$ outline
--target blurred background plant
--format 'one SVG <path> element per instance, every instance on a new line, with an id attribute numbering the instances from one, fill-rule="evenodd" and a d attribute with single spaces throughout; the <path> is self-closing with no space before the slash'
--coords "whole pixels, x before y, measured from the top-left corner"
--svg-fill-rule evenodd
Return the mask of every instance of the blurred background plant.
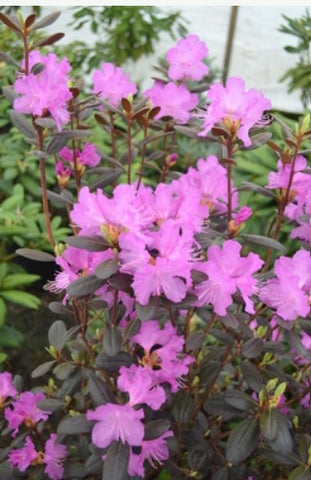
<path id="1" fill-rule="evenodd" d="M 286 24 L 280 26 L 279 31 L 296 37 L 297 46 L 288 45 L 284 47 L 287 52 L 298 56 L 298 60 L 293 68 L 287 70 L 285 74 L 281 77 L 280 81 L 289 81 L 288 92 L 290 93 L 296 90 L 302 91 L 300 95 L 304 109 L 310 108 L 311 104 L 311 18 L 309 10 L 307 8 L 305 14 L 299 18 L 296 19 L 283 15 L 284 20 L 286 20 Z"/>

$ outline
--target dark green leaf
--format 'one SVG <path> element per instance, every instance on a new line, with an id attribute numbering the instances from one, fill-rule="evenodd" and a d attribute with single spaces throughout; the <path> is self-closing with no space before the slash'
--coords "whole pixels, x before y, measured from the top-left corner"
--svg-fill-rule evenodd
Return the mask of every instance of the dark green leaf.
<path id="1" fill-rule="evenodd" d="M 272 133 L 270 132 L 262 132 L 260 133 L 254 134 L 250 136 L 251 141 L 252 143 L 252 147 L 258 148 L 259 147 L 260 147 L 266 143 L 271 139 L 272 135 Z"/>
<path id="2" fill-rule="evenodd" d="M 91 396 L 96 406 L 102 405 L 107 403 L 116 403 L 113 395 L 106 383 L 98 376 L 94 373 L 90 371 L 87 371 L 88 381 L 88 385 Z"/>
<path id="3" fill-rule="evenodd" d="M 51 398 L 47 398 L 43 400 L 42 400 L 37 404 L 40 409 L 47 411 L 54 411 L 52 412 L 62 409 L 64 406 L 64 401 L 61 399 Z"/>
<path id="4" fill-rule="evenodd" d="M 71 363 L 69 362 L 65 362 L 56 366 L 53 370 L 53 372 L 57 379 L 63 381 L 67 379 L 75 370 L 77 367 Z"/>
<path id="5" fill-rule="evenodd" d="M 102 189 L 114 183 L 120 176 L 124 171 L 125 170 L 120 168 L 116 169 L 106 168 L 107 171 L 91 183 L 89 187 L 91 192 L 98 188 L 102 188 Z"/>
<path id="6" fill-rule="evenodd" d="M 193 396 L 190 392 L 184 391 L 186 392 L 179 392 L 175 397 L 174 405 L 173 406 L 172 413 L 177 423 L 185 423 L 189 421 L 194 408 L 194 400 Z"/>
<path id="7" fill-rule="evenodd" d="M 222 467 L 218 470 L 212 475 L 211 480 L 228 480 L 229 478 L 229 471 L 228 467 L 224 466 L 226 467 Z"/>
<path id="8" fill-rule="evenodd" d="M 282 253 L 286 253 L 286 247 L 278 241 L 271 238 L 259 235 L 251 234 L 242 234 L 241 237 L 242 238 L 249 243 L 262 246 L 269 248 L 275 249 L 281 251 Z"/>
<path id="9" fill-rule="evenodd" d="M 227 442 L 226 451 L 226 457 L 228 461 L 234 464 L 239 464 L 249 456 L 256 447 L 258 443 L 258 437 L 259 433 L 258 422 L 255 418 L 247 418 L 240 423 L 231 433 L 229 438 Z"/>
<path id="10" fill-rule="evenodd" d="M 265 438 L 269 441 L 271 441 L 275 439 L 278 434 L 279 424 L 278 417 L 279 416 L 275 415 L 275 411 L 276 410 L 273 409 L 266 411 L 260 416 L 259 421 L 260 428 L 261 432 Z"/>
<path id="11" fill-rule="evenodd" d="M 251 412 L 253 409 L 254 411 L 255 403 L 247 394 L 238 390 L 233 390 L 225 392 L 224 397 L 225 402 L 230 405 L 244 412 Z"/>
<path id="12" fill-rule="evenodd" d="M 141 320 L 138 318 L 132 318 L 127 324 L 124 330 L 123 331 L 123 335 L 124 341 L 126 341 L 131 338 L 138 333 L 141 327 Z"/>
<path id="13" fill-rule="evenodd" d="M 118 373 L 120 366 L 124 366 L 128 367 L 134 363 L 134 358 L 126 352 L 119 352 L 115 357 L 111 357 L 103 353 L 98 355 L 96 359 L 96 365 L 105 370 L 109 373 Z"/>
<path id="14" fill-rule="evenodd" d="M 199 370 L 198 374 L 200 379 L 202 383 L 205 387 L 206 388 L 214 384 L 220 372 L 222 367 L 222 363 L 219 361 L 209 361 L 208 363 L 204 364 L 203 365 Z"/>
<path id="15" fill-rule="evenodd" d="M 243 345 L 241 351 L 242 355 L 246 357 L 247 358 L 255 358 L 259 356 L 263 350 L 263 343 L 262 339 L 258 338 L 254 338 L 247 340 Z"/>
<path id="16" fill-rule="evenodd" d="M 66 334 L 67 330 L 66 326 L 64 322 L 60 320 L 56 320 L 51 326 L 49 330 L 48 335 L 49 344 L 53 346 L 57 351 L 61 351 L 65 344 L 66 340 Z"/>
<path id="17" fill-rule="evenodd" d="M 275 194 L 269 189 L 247 181 L 243 181 L 241 187 L 239 187 L 239 191 L 253 191 L 267 197 L 274 198 L 275 198 Z"/>
<path id="18" fill-rule="evenodd" d="M 65 240 L 69 245 L 89 251 L 105 251 L 110 246 L 109 244 L 103 237 L 99 236 L 86 237 L 82 236 L 74 236 L 70 237 L 66 237 Z"/>
<path id="19" fill-rule="evenodd" d="M 66 130 L 59 133 L 53 135 L 53 137 L 46 150 L 48 154 L 54 154 L 59 152 L 67 143 L 69 139 L 78 138 L 84 137 L 84 136 L 88 135 L 88 132 L 84 130 Z"/>
<path id="20" fill-rule="evenodd" d="M 118 272 L 110 277 L 108 280 L 108 284 L 113 288 L 123 291 L 130 294 L 133 294 L 133 291 L 131 285 L 133 281 L 133 279 L 132 275 Z"/>
<path id="21" fill-rule="evenodd" d="M 73 417 L 68 416 L 63 419 L 59 424 L 57 430 L 58 435 L 63 435 L 70 434 L 68 435 L 76 434 L 89 433 L 92 428 L 92 422 L 88 421 L 85 414 L 81 414 Z"/>
<path id="22" fill-rule="evenodd" d="M 294 454 L 286 455 L 273 451 L 269 446 L 260 446 L 259 448 L 259 452 L 264 458 L 277 464 L 294 465 L 295 465 L 299 462 L 299 458 L 295 455 Z"/>
<path id="23" fill-rule="evenodd" d="M 38 378 L 46 374 L 52 367 L 55 363 L 54 359 L 53 361 L 44 362 L 33 370 L 31 374 L 32 378 Z"/>
<path id="24" fill-rule="evenodd" d="M 122 341 L 122 338 L 121 333 L 119 328 L 114 326 L 115 325 L 113 325 L 105 327 L 103 334 L 103 344 L 104 352 L 110 357 L 114 357 L 119 353 Z"/>
<path id="25" fill-rule="evenodd" d="M 109 448 L 104 462 L 103 473 L 103 478 L 111 480 L 125 480 L 127 477 L 127 473 L 129 458 L 129 446 L 126 442 L 124 445 L 121 441 L 117 442 L 113 442 Z"/>
<path id="26" fill-rule="evenodd" d="M 241 368 L 244 379 L 251 389 L 252 388 L 255 392 L 259 393 L 261 389 L 263 384 L 263 380 L 261 375 L 255 365 L 254 365 L 250 362 L 248 360 L 244 360 L 246 361 L 241 362 L 240 367 Z"/>
<path id="27" fill-rule="evenodd" d="M 105 282 L 105 281 L 98 278 L 94 275 L 87 275 L 76 280 L 71 283 L 67 288 L 68 294 L 72 297 L 77 297 L 90 295 L 100 288 Z"/>
<path id="28" fill-rule="evenodd" d="M 159 307 L 159 302 L 157 297 L 151 297 L 147 305 L 142 305 L 137 302 L 135 304 L 135 308 L 137 315 L 138 318 L 144 321 L 147 321 L 156 318 L 156 314 Z"/>
<path id="29" fill-rule="evenodd" d="M 283 422 L 282 419 L 281 414 L 279 416 L 279 425 L 278 434 L 276 438 L 272 441 L 269 442 L 271 446 L 276 452 L 281 453 L 284 455 L 288 455 L 292 451 L 293 443 L 291 435 L 289 431 L 289 427 L 285 422 L 286 418 L 285 420 L 283 416 Z M 280 412 L 275 411 L 277 412 L 275 413 L 280 413 Z"/>
<path id="30" fill-rule="evenodd" d="M 31 123 L 26 120 L 25 116 L 20 113 L 15 111 L 10 111 L 10 115 L 12 122 L 16 128 L 22 132 L 27 138 L 34 139 L 36 138 L 36 132 Z"/>
<path id="31" fill-rule="evenodd" d="M 20 248 L 15 251 L 15 253 L 23 257 L 28 258 L 32 260 L 44 262 L 55 262 L 55 257 L 52 255 L 48 253 L 38 250 L 26 248 Z"/>
<path id="32" fill-rule="evenodd" d="M 117 258 L 112 258 L 110 259 L 105 261 L 99 264 L 95 269 L 95 275 L 97 278 L 102 279 L 102 280 L 107 279 L 113 275 L 118 271 L 119 267 L 119 263 Z"/>
<path id="33" fill-rule="evenodd" d="M 169 420 L 165 419 L 156 419 L 158 420 L 149 421 L 149 422 L 145 424 L 145 428 L 144 441 L 156 439 L 169 430 L 171 425 Z"/>
<path id="34" fill-rule="evenodd" d="M 66 190 L 64 190 L 59 194 L 55 192 L 48 190 L 47 192 L 47 196 L 50 201 L 56 205 L 59 204 L 66 204 L 64 205 L 72 204 L 74 203 L 72 194 Z"/>

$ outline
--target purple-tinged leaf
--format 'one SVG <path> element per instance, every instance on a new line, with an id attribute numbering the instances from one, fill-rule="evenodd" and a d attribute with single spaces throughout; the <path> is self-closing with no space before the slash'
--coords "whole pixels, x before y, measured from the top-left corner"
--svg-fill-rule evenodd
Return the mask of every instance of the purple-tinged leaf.
<path id="1" fill-rule="evenodd" d="M 258 423 L 257 419 L 253 418 L 247 418 L 240 423 L 231 433 L 226 446 L 226 457 L 229 462 L 233 464 L 238 464 L 245 460 L 253 451 L 257 447 L 258 441 L 259 432 Z"/>
<path id="2" fill-rule="evenodd" d="M 94 275 L 88 275 L 78 279 L 74 281 L 67 287 L 67 291 L 70 297 L 81 297 L 89 295 L 93 293 L 97 290 L 104 285 L 105 281 L 98 278 Z"/>
<path id="3" fill-rule="evenodd" d="M 103 478 L 111 480 L 125 480 L 128 476 L 127 472 L 129 460 L 129 446 L 126 442 L 124 445 L 121 441 L 117 442 L 113 442 L 110 446 L 107 453 L 104 463 L 103 472 Z"/>
<path id="4" fill-rule="evenodd" d="M 55 257 L 52 255 L 48 253 L 38 250 L 26 248 L 20 248 L 15 251 L 15 253 L 23 257 L 33 260 L 43 262 L 55 262 Z"/>

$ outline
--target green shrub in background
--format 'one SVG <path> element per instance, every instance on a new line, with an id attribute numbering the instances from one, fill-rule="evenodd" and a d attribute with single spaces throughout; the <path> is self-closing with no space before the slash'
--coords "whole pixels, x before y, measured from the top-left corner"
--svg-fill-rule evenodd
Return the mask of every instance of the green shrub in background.
<path id="1" fill-rule="evenodd" d="M 311 18 L 309 10 L 307 8 L 305 15 L 297 19 L 294 19 L 284 15 L 283 16 L 287 23 L 280 26 L 279 30 L 283 33 L 292 35 L 296 37 L 297 45 L 295 46 L 289 45 L 285 47 L 286 52 L 298 55 L 298 61 L 295 66 L 287 71 L 280 80 L 281 81 L 289 80 L 288 93 L 297 90 L 301 92 L 300 96 L 304 109 L 310 108 L 311 104 Z"/>

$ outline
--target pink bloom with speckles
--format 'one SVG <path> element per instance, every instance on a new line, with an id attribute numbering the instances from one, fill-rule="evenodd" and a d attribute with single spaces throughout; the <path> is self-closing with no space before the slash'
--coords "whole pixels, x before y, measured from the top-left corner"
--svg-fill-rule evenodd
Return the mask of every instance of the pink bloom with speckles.
<path id="1" fill-rule="evenodd" d="M 145 476 L 144 462 L 147 460 L 153 468 L 157 468 L 157 466 L 162 464 L 169 456 L 169 451 L 167 445 L 166 439 L 173 436 L 173 432 L 169 430 L 156 439 L 150 440 L 144 440 L 141 445 L 141 451 L 139 454 L 135 454 L 131 449 L 130 452 L 130 456 L 128 468 L 128 472 L 131 477 L 137 475 L 144 478 Z"/>
<path id="2" fill-rule="evenodd" d="M 219 82 L 212 85 L 207 94 L 210 103 L 207 108 L 207 112 L 203 114 L 204 121 L 203 126 L 203 131 L 199 133 L 199 136 L 205 136 L 217 123 L 222 122 L 232 133 L 236 133 L 238 138 L 241 139 L 246 147 L 251 145 L 251 141 L 249 137 L 249 131 L 256 123 L 260 122 L 264 111 L 271 108 L 271 101 L 265 97 L 262 92 L 254 89 L 246 90 L 244 80 L 237 77 L 232 77 L 227 80 L 226 87 Z"/>

